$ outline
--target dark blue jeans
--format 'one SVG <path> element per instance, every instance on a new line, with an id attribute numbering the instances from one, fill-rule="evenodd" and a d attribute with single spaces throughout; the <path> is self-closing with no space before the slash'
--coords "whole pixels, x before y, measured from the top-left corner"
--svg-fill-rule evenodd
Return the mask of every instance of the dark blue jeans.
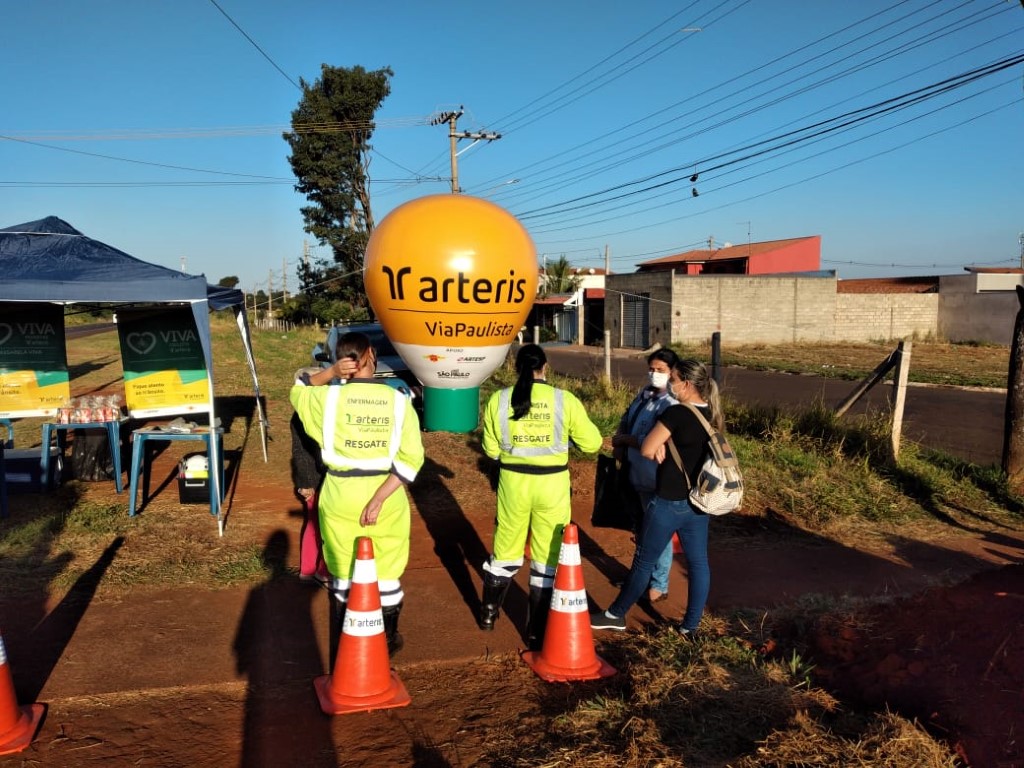
<path id="1" fill-rule="evenodd" d="M 659 558 L 652 572 L 649 587 L 662 593 L 668 593 L 669 587 L 671 568 L 674 561 L 674 550 L 670 542 Z M 655 495 L 654 493 L 642 491 L 638 492 L 645 515 Z"/>
<path id="2" fill-rule="evenodd" d="M 694 511 L 687 500 L 671 501 L 655 495 L 645 515 L 637 549 L 629 575 L 618 596 L 608 609 L 613 616 L 624 616 L 647 588 L 657 561 L 671 541 L 673 532 L 678 534 L 687 565 L 688 597 L 686 612 L 680 624 L 682 629 L 696 630 L 704 610 L 710 587 L 710 571 L 707 554 L 709 516 Z"/>

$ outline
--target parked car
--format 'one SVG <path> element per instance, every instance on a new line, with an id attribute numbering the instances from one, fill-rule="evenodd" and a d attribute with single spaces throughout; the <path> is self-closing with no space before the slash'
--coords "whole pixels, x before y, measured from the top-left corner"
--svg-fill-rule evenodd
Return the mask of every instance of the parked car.
<path id="1" fill-rule="evenodd" d="M 422 405 L 422 384 L 397 352 L 384 332 L 380 323 L 368 323 L 334 325 L 328 330 L 324 344 L 317 343 L 313 349 L 314 366 L 329 367 L 336 361 L 334 355 L 338 338 L 348 332 L 358 332 L 366 334 L 377 352 L 377 368 L 375 377 L 396 380 L 388 383 L 397 384 L 399 380 L 413 397 L 414 404 L 419 410 Z"/>

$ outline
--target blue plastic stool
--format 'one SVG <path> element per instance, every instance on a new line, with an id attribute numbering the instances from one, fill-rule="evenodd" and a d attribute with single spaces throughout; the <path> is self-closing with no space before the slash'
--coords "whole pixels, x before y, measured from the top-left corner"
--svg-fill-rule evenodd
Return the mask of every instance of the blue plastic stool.
<path id="1" fill-rule="evenodd" d="M 120 433 L 121 421 L 94 421 L 81 423 L 65 423 L 45 422 L 42 426 L 42 444 L 40 464 L 44 488 L 50 485 L 49 472 L 50 450 L 52 435 L 56 433 L 58 451 L 63 454 L 65 445 L 64 432 L 74 429 L 105 428 L 107 431 L 114 472 L 114 479 L 117 492 L 121 493 L 123 489 L 122 479 Z"/>

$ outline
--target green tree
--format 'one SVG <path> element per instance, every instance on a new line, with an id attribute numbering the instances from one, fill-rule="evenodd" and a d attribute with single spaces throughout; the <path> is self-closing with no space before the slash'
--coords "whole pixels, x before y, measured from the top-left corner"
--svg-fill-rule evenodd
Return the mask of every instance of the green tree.
<path id="1" fill-rule="evenodd" d="M 303 95 L 291 118 L 292 131 L 282 135 L 292 149 L 288 160 L 297 179 L 296 189 L 311 203 L 301 209 L 306 231 L 332 250 L 333 264 L 322 258 L 311 264 L 302 263 L 298 271 L 301 291 L 309 296 L 309 306 L 318 299 L 340 300 L 357 307 L 366 307 L 366 297 L 362 279 L 362 265 L 366 245 L 374 226 L 369 190 L 369 162 L 375 112 L 390 92 L 391 68 L 368 71 L 358 65 L 351 68 L 333 67 L 325 64 L 321 68 L 321 77 L 312 84 L 300 79 Z"/>
<path id="2" fill-rule="evenodd" d="M 261 289 L 259 289 L 254 296 L 253 299 L 256 310 L 261 315 L 267 313 L 269 306 L 269 296 Z"/>
<path id="3" fill-rule="evenodd" d="M 544 270 L 543 284 L 541 293 L 545 296 L 556 294 L 572 293 L 579 289 L 581 279 L 567 259 L 564 254 L 556 260 L 547 263 Z"/>
<path id="4" fill-rule="evenodd" d="M 220 279 L 216 285 L 230 289 L 236 288 L 240 281 L 239 277 L 235 276 L 225 276 Z"/>

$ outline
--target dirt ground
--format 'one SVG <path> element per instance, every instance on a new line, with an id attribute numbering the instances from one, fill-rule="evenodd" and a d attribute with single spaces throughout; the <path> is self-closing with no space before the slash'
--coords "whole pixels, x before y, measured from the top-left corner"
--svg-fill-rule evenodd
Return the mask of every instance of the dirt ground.
<path id="1" fill-rule="evenodd" d="M 428 462 L 410 494 L 415 506 L 411 560 L 404 581 L 407 598 L 401 626 L 407 646 L 390 661 L 412 698 L 408 707 L 328 717 L 319 710 L 311 681 L 328 670 L 326 593 L 295 578 L 300 507 L 286 484 L 254 471 L 235 484 L 225 536 L 251 536 L 280 576 L 256 587 L 207 590 L 186 586 L 109 594 L 84 582 L 42 607 L 0 601 L 0 620 L 19 702 L 46 704 L 46 718 L 28 749 L 0 759 L 0 766 L 489 766 L 488 739 L 504 723 L 569 707 L 573 691 L 601 683 L 554 685 L 542 682 L 520 659 L 527 598 L 523 572 L 493 633 L 481 633 L 475 625 L 480 589 L 479 567 L 489 548 L 495 498 L 479 471 L 466 465 L 467 446 L 446 451 L 452 436 L 426 435 Z M 711 614 L 724 614 L 737 607 L 771 607 L 803 595 L 911 595 L 874 610 L 869 621 L 820 628 L 812 654 L 817 682 L 835 691 L 851 706 L 887 707 L 923 722 L 974 767 L 1024 765 L 1024 533 L 980 521 L 941 541 L 921 542 L 894 537 L 858 549 L 815 537 L 749 511 L 713 521 Z M 627 533 L 589 528 L 594 464 L 580 461 L 573 464 L 574 520 L 579 526 L 585 583 L 592 601 L 603 607 L 615 596 L 614 584 L 626 574 L 633 546 Z M 669 601 L 631 611 L 631 626 L 677 619 L 683 608 L 686 569 L 681 559 L 674 569 Z M 180 514 L 205 514 L 200 507 L 180 507 Z M 599 654 L 608 633 L 599 634 Z"/>

